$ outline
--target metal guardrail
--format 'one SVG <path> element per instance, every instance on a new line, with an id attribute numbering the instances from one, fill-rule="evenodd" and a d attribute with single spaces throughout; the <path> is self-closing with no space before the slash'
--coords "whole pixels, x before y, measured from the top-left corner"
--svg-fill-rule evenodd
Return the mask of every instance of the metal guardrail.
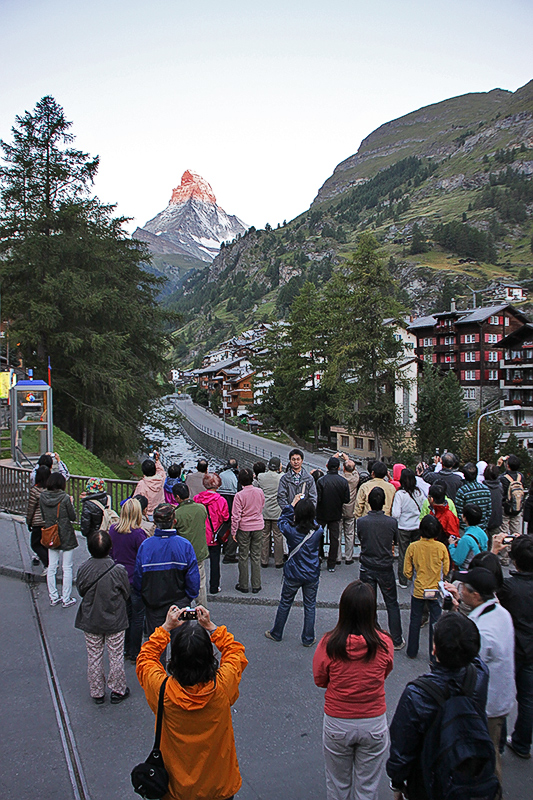
<path id="1" fill-rule="evenodd" d="M 225 436 L 214 430 L 204 425 L 194 422 L 189 419 L 188 422 L 198 430 L 205 433 L 229 446 L 233 446 L 245 451 L 262 457 L 268 460 L 277 454 L 271 450 L 267 452 L 264 448 L 260 448 L 256 445 L 253 447 L 251 443 L 247 443 L 231 436 Z"/>
<path id="2" fill-rule="evenodd" d="M 31 486 L 30 478 L 31 474 L 30 470 L 18 467 L 11 467 L 0 465 L 0 508 L 10 512 L 25 515 Z M 107 491 L 111 498 L 113 509 L 119 509 L 121 501 L 132 495 L 137 482 L 117 479 L 105 479 Z M 85 486 L 89 476 L 71 475 L 67 483 L 66 490 L 73 498 L 75 508 L 79 518 L 82 503 L 81 495 L 85 490 Z"/>

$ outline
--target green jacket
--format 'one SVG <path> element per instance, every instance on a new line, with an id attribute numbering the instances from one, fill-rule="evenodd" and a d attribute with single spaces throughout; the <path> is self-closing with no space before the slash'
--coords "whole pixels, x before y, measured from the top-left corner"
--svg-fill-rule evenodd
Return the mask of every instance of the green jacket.
<path id="1" fill-rule="evenodd" d="M 206 523 L 207 513 L 204 505 L 193 502 L 190 498 L 180 503 L 175 512 L 175 526 L 178 534 L 188 540 L 192 545 L 195 552 L 198 563 L 208 558 L 209 554 L 206 538 Z"/>

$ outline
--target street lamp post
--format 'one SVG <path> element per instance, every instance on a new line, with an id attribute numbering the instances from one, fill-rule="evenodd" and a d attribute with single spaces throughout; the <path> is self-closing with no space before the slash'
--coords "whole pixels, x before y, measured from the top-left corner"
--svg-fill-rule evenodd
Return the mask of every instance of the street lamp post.
<path id="1" fill-rule="evenodd" d="M 521 406 L 506 406 L 508 407 L 499 408 L 492 411 L 486 412 L 482 414 L 478 417 L 477 424 L 477 456 L 476 461 L 479 462 L 480 460 L 480 424 L 482 418 L 493 414 L 517 410 L 521 410 Z"/>

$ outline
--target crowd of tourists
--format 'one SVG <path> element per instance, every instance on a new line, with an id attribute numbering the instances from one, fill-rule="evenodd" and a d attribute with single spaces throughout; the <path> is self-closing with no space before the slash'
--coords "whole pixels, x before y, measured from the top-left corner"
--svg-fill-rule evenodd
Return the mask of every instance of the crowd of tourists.
<path id="1" fill-rule="evenodd" d="M 89 693 L 97 705 L 121 702 L 129 696 L 123 660 L 132 660 L 151 709 L 163 720 L 160 747 L 169 782 L 165 798 L 172 800 L 229 800 L 241 786 L 229 709 L 238 697 L 240 677 L 247 664 L 243 645 L 210 617 L 208 596 L 221 593 L 221 571 L 226 563 L 238 565 L 238 593 L 261 593 L 261 571 L 272 566 L 283 571 L 280 600 L 272 627 L 264 635 L 279 644 L 296 594 L 302 589 L 304 617 L 301 641 L 305 647 L 315 646 L 315 611 L 319 583 L 342 564 L 353 568 L 340 599 L 338 624 L 318 642 L 312 663 L 315 684 L 325 689 L 323 745 L 328 800 L 375 799 L 383 769 L 387 771 L 395 799 L 500 798 L 504 746 L 519 758 L 530 759 L 533 721 L 533 490 L 526 490 L 518 456 L 510 455 L 495 463 L 461 464 L 451 452 L 412 469 L 375 460 L 363 471 L 343 452 L 330 457 L 324 470 L 305 470 L 303 451 L 294 448 L 285 467 L 277 457 L 241 469 L 233 458 L 218 472 L 210 471 L 207 459 L 199 459 L 194 472 L 177 463 L 165 471 L 157 455 L 142 462 L 143 477 L 120 509 L 112 510 L 104 479 L 90 478 L 82 496 L 81 528 L 90 556 L 77 571 L 76 585 L 81 598 L 74 625 L 86 635 Z M 65 490 L 69 471 L 55 454 L 44 455 L 33 473 L 27 516 L 32 548 L 45 569 L 51 606 L 72 606 L 73 551 L 77 546 L 74 503 Z M 394 667 L 395 650 L 417 658 L 421 628 L 428 624 L 430 672 L 406 686 L 388 729 L 384 682 Z M 410 590 L 410 617 L 406 643 L 403 635 L 399 597 Z M 377 619 L 378 588 L 387 610 L 388 630 L 381 629 Z M 513 731 L 507 732 L 507 718 L 516 701 L 518 711 Z M 55 581 L 60 560 L 64 571 L 61 597 Z M 110 662 L 107 677 L 104 668 L 105 648 Z"/>

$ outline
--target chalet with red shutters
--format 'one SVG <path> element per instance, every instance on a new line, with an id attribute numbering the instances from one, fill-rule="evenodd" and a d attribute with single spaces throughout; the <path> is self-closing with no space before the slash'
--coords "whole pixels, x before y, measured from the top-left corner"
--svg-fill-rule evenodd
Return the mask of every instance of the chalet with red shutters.
<path id="1" fill-rule="evenodd" d="M 502 303 L 473 309 L 457 310 L 453 301 L 450 311 L 417 318 L 410 323 L 409 330 L 417 336 L 416 354 L 423 370 L 423 363 L 432 363 L 442 370 L 453 370 L 463 388 L 466 402 L 471 411 L 481 408 L 502 397 L 500 362 L 503 358 L 502 351 L 495 347 L 500 341 L 529 322 L 527 317 L 513 305 Z"/>

